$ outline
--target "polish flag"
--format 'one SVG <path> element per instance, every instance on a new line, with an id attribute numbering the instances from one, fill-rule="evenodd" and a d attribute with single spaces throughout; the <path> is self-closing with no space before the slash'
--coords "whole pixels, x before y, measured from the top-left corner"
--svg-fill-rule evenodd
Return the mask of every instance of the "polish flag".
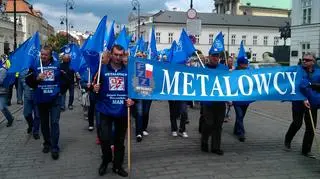
<path id="1" fill-rule="evenodd" d="M 146 64 L 146 67 L 145 65 L 146 69 L 145 74 L 146 78 L 152 78 L 153 69 L 153 65 L 150 64 Z"/>

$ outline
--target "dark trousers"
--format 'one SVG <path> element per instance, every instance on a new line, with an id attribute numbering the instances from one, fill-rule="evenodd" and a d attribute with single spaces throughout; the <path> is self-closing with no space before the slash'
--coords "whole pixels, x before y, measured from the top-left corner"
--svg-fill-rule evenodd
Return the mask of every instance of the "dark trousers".
<path id="1" fill-rule="evenodd" d="M 220 149 L 221 139 L 222 126 L 224 121 L 225 111 L 226 108 L 225 103 L 221 102 L 217 102 L 211 105 L 203 105 L 203 117 L 201 127 L 202 131 L 201 142 L 207 144 L 208 142 L 209 136 L 211 136 L 211 150 L 216 150 Z"/>
<path id="2" fill-rule="evenodd" d="M 96 101 L 94 92 L 89 92 L 89 96 L 90 104 L 88 111 L 88 118 L 89 126 L 94 126 L 94 121 L 95 111 L 95 107 Z"/>
<path id="3" fill-rule="evenodd" d="M 176 132 L 178 131 L 177 120 L 180 117 L 181 113 L 181 101 L 168 101 L 169 103 L 170 120 L 171 126 L 171 131 L 174 132 L 174 131 Z M 185 118 L 181 118 L 180 121 L 179 132 L 184 132 L 186 130 L 185 127 L 185 123 L 186 119 Z"/>
<path id="4" fill-rule="evenodd" d="M 234 127 L 234 134 L 238 136 L 239 137 L 244 137 L 245 135 L 244 123 L 243 122 L 247 109 L 249 105 L 235 105 L 234 107 L 236 115 L 236 119 Z"/>
<path id="5" fill-rule="evenodd" d="M 135 105 L 135 109 L 136 111 L 135 115 L 136 121 L 135 119 L 136 131 L 136 135 L 142 135 L 142 132 L 147 130 L 149 119 L 149 113 L 152 101 L 153 100 L 137 100 Z"/>
<path id="6" fill-rule="evenodd" d="M 127 126 L 127 117 L 123 117 L 117 118 L 109 116 L 103 115 L 105 114 L 100 113 L 100 124 L 99 126 L 100 130 L 100 134 L 101 148 L 103 156 L 103 162 L 106 164 L 112 161 L 112 153 L 111 148 L 112 138 L 113 140 L 115 149 L 114 154 L 114 158 L 113 167 L 117 169 L 121 168 L 124 160 L 125 148 L 124 144 Z M 112 132 L 112 123 L 114 122 L 115 131 L 115 135 L 113 137 Z"/>
<path id="7" fill-rule="evenodd" d="M 285 138 L 285 142 L 290 144 L 292 140 L 295 135 L 296 135 L 297 131 L 301 128 L 303 119 L 304 119 L 305 125 L 305 130 L 302 147 L 302 153 L 306 154 L 310 152 L 311 151 L 314 135 L 314 134 L 310 117 L 309 110 L 310 109 L 303 108 L 299 110 L 297 110 L 296 105 L 295 107 L 293 103 L 292 108 L 292 114 L 293 120 L 286 134 Z M 317 109 L 311 109 L 312 117 L 313 117 L 313 121 L 315 128 L 317 125 Z"/>
<path id="8" fill-rule="evenodd" d="M 39 113 L 41 124 L 41 129 L 43 136 L 44 140 L 44 144 L 42 145 L 46 146 L 51 147 L 51 151 L 54 152 L 59 152 L 60 150 L 58 145 L 59 139 L 60 129 L 59 129 L 60 109 L 60 95 L 59 97 L 52 101 L 48 103 L 42 103 L 38 104 Z"/>
<path id="9" fill-rule="evenodd" d="M 61 98 L 61 108 L 65 109 L 65 107 L 66 95 L 67 91 L 69 91 L 69 97 L 68 106 L 72 106 L 73 105 L 74 97 L 74 84 L 71 84 L 68 88 L 68 90 L 67 89 L 66 93 L 63 94 Z"/>

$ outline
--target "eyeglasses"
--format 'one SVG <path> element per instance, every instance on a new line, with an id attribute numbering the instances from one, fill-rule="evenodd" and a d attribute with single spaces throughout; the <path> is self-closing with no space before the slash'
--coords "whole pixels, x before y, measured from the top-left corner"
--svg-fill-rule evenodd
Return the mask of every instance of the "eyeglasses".
<path id="1" fill-rule="evenodd" d="M 304 58 L 303 61 L 306 62 L 310 62 L 314 60 L 312 59 L 308 59 Z"/>

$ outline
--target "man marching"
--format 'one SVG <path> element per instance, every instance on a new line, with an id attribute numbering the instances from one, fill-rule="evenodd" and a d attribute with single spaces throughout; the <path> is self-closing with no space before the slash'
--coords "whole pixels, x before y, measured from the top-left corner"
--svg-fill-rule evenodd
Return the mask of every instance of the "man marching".
<path id="1" fill-rule="evenodd" d="M 96 105 L 96 109 L 100 114 L 100 135 L 102 155 L 103 160 L 99 168 L 99 175 L 101 176 L 105 174 L 107 169 L 108 163 L 112 161 L 111 141 L 113 140 L 115 149 L 114 155 L 113 168 L 113 172 L 123 177 L 127 177 L 128 173 L 122 167 L 124 159 L 125 148 L 124 143 L 127 127 L 127 107 L 131 106 L 134 104 L 133 100 L 127 98 L 128 93 L 127 84 L 128 72 L 126 67 L 123 63 L 122 59 L 125 55 L 125 51 L 122 46 L 114 45 L 111 51 L 110 62 L 101 66 L 101 80 L 94 85 L 94 89 L 98 96 Z M 113 121 L 115 128 L 115 134 L 114 139 L 112 136 L 112 125 Z"/>

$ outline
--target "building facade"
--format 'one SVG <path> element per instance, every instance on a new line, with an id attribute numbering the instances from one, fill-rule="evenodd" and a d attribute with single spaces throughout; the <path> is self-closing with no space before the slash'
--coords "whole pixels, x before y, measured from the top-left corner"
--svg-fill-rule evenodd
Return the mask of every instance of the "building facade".
<path id="1" fill-rule="evenodd" d="M 18 23 L 22 24 L 22 31 L 24 32 L 24 36 L 23 40 L 27 40 L 30 37 L 37 31 L 39 31 L 41 42 L 43 43 L 47 40 L 49 36 L 54 34 L 54 30 L 52 26 L 50 25 L 46 19 L 44 19 L 42 13 L 38 10 L 34 9 L 32 5 L 30 4 L 25 0 L 16 0 L 16 11 Z M 7 0 L 6 7 L 5 11 L 6 11 L 7 16 L 13 21 L 14 12 L 13 1 L 14 0 Z"/>
<path id="2" fill-rule="evenodd" d="M 8 55 L 14 48 L 14 39 L 13 37 L 14 25 L 12 21 L 4 16 L 0 15 L 0 55 L 2 54 L 6 54 Z M 23 33 L 22 29 L 22 25 L 17 24 L 17 44 L 19 44 L 23 42 L 24 33 Z"/>
<path id="3" fill-rule="evenodd" d="M 268 1 L 260 0 L 215 0 L 215 12 L 218 14 L 244 15 L 263 16 L 287 17 L 289 17 L 290 13 L 291 5 L 291 0 L 266 0 Z"/>
<path id="4" fill-rule="evenodd" d="M 292 40 L 291 47 L 291 51 L 290 64 L 293 65 L 297 64 L 298 62 L 306 52 L 314 52 L 320 58 L 320 13 L 319 9 L 320 5 L 320 0 L 292 0 L 293 7 L 292 8 L 292 15 L 291 34 Z"/>
<path id="5" fill-rule="evenodd" d="M 273 47 L 276 46 L 283 45 L 284 41 L 280 39 L 279 27 L 284 25 L 290 18 L 274 17 L 244 16 L 235 16 L 222 14 L 206 13 L 198 13 L 198 18 L 202 20 L 201 34 L 195 36 L 197 42 L 194 46 L 200 50 L 206 55 L 207 55 L 212 43 L 216 36 L 221 30 L 224 35 L 224 41 L 226 50 L 228 51 L 230 55 L 237 56 L 241 40 L 244 40 L 246 51 L 250 52 L 252 57 L 251 61 L 262 61 L 263 57 L 262 58 L 263 53 L 268 52 L 273 53 Z M 182 28 L 186 28 L 187 17 L 185 12 L 171 11 L 161 11 L 145 19 L 144 25 L 141 25 L 141 34 L 147 42 L 148 40 L 151 27 L 154 25 L 155 29 L 158 51 L 166 48 L 170 48 L 171 44 L 175 39 L 178 42 Z M 128 30 L 131 32 L 136 32 L 135 28 Z M 287 42 L 288 46 L 290 43 L 290 38 Z"/>

